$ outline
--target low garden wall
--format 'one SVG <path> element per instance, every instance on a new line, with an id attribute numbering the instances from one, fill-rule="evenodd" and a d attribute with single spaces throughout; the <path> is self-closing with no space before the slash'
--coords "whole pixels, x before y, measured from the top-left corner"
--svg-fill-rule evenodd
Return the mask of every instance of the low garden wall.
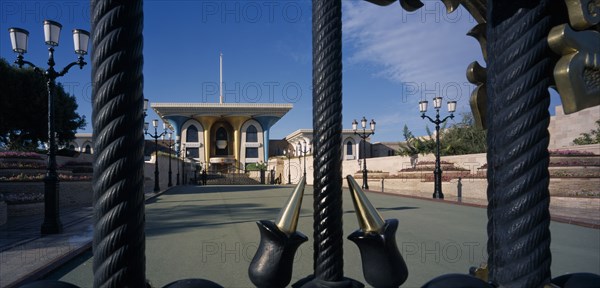
<path id="1" fill-rule="evenodd" d="M 0 225 L 4 224 L 7 218 L 11 217 L 44 214 L 44 187 L 43 176 L 45 172 L 45 155 L 37 154 L 30 158 L 1 158 L 0 162 L 4 163 L 0 172 L 0 178 L 4 178 L 0 182 Z M 57 161 L 59 168 L 69 164 L 71 169 L 77 165 L 76 169 L 91 170 L 79 175 L 84 175 L 85 181 L 78 181 L 73 178 L 74 173 L 67 169 L 58 171 L 62 179 L 59 183 L 59 202 L 61 207 L 74 207 L 91 206 L 93 202 L 93 195 L 91 178 L 93 155 L 82 154 L 75 158 L 58 156 Z M 155 160 L 154 156 L 144 164 L 144 193 L 154 192 L 154 166 Z M 168 189 L 168 157 L 159 156 L 159 175 L 160 190 Z M 177 169 L 182 163 L 176 159 L 171 159 L 172 185 L 176 185 Z M 189 167 L 187 167 L 187 177 L 193 177 Z"/>
<path id="2" fill-rule="evenodd" d="M 152 154 L 149 160 L 144 163 L 144 193 L 152 193 L 154 189 L 154 184 L 155 160 L 156 162 L 155 154 Z M 180 180 L 181 182 L 184 175 L 181 169 L 185 169 L 185 175 L 188 180 L 194 178 L 194 171 L 187 162 L 185 168 L 181 166 L 182 161 L 175 158 L 171 158 L 171 182 L 173 186 L 176 185 L 177 179 L 177 172 L 179 168 Z M 158 155 L 159 186 L 160 190 L 166 190 L 168 187 L 169 156 Z"/>
<path id="3" fill-rule="evenodd" d="M 0 193 L 2 193 L 7 207 L 7 217 L 41 214 L 44 212 L 44 182 L 0 182 Z M 93 201 L 93 194 L 91 181 L 78 181 L 74 182 L 60 182 L 59 187 L 59 202 L 61 207 L 70 207 L 91 206 Z"/>
<path id="4" fill-rule="evenodd" d="M 434 182 L 430 181 L 422 181 L 421 179 L 401 178 L 391 178 L 381 179 L 369 178 L 368 184 L 369 186 L 369 190 L 374 191 L 430 198 L 432 197 L 434 188 Z M 483 200 L 487 199 L 486 191 L 487 189 L 487 179 L 461 179 L 462 189 L 462 197 L 465 198 L 481 199 Z M 445 196 L 458 197 L 458 179 L 454 179 L 447 182 L 442 182 L 442 191 Z M 360 184 L 362 184 L 362 177 L 354 179 Z M 344 181 L 344 187 L 347 187 L 347 181 Z"/>

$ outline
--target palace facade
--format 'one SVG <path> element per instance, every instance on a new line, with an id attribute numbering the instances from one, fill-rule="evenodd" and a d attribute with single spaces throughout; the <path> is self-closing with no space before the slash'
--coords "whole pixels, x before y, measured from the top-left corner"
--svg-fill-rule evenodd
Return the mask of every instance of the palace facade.
<path id="1" fill-rule="evenodd" d="M 269 140 L 269 132 L 272 126 L 280 120 L 293 106 L 288 104 L 239 103 L 151 103 L 151 108 L 167 123 L 173 128 L 178 143 L 175 147 L 177 153 L 197 162 L 213 171 L 233 171 L 237 169 L 242 170 L 250 163 L 268 162 Z"/>

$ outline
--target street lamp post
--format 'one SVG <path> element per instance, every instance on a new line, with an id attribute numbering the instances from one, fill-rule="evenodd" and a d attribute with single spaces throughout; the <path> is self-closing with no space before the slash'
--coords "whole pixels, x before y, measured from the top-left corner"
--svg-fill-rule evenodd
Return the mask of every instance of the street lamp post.
<path id="1" fill-rule="evenodd" d="M 376 123 L 373 119 L 370 122 L 370 132 L 366 131 L 367 120 L 364 116 L 361 120 L 362 133 L 357 131 L 358 122 L 354 119 L 352 123 L 352 127 L 354 134 L 359 136 L 362 140 L 363 162 L 363 180 L 362 189 L 369 189 L 368 182 L 367 162 L 366 157 L 366 140 L 369 136 L 374 134 Z"/>
<path id="2" fill-rule="evenodd" d="M 54 47 L 58 46 L 60 33 L 62 25 L 56 21 L 44 20 L 44 26 L 45 42 L 49 47 L 48 68 L 44 71 L 28 61 L 25 61 L 23 56 L 27 51 L 29 31 L 19 28 L 8 28 L 9 32 L 13 51 L 18 54 L 17 58 L 14 63 L 21 68 L 26 64 L 31 67 L 45 78 L 47 84 L 48 102 L 48 157 L 47 172 L 44 179 L 44 204 L 45 210 L 44 217 L 44 221 L 41 227 L 41 234 L 56 234 L 62 232 L 62 225 L 60 220 L 59 205 L 59 178 L 57 172 L 56 156 L 55 113 L 54 93 L 55 81 L 58 77 L 64 76 L 73 66 L 78 65 L 81 69 L 87 64 L 84 60 L 83 56 L 87 54 L 90 32 L 79 29 L 74 29 L 73 34 L 75 53 L 79 55 L 76 61 L 71 63 L 66 66 L 58 73 L 54 68 L 55 64 L 54 57 Z"/>
<path id="3" fill-rule="evenodd" d="M 169 132 L 168 135 L 168 143 L 169 151 L 168 155 L 169 159 L 168 172 L 168 187 L 171 187 L 172 185 L 172 174 L 171 157 L 172 153 L 171 152 L 173 146 L 172 139 L 172 132 Z"/>
<path id="4" fill-rule="evenodd" d="M 306 155 L 308 151 L 307 143 L 306 140 L 303 140 L 301 144 L 300 141 L 297 145 L 298 150 L 303 156 L 304 167 L 303 168 L 303 175 L 306 182 Z"/>
<path id="5" fill-rule="evenodd" d="M 425 114 L 426 110 L 427 112 L 428 101 L 419 101 L 419 109 L 422 114 L 421 118 L 425 119 L 426 118 L 435 125 L 436 131 L 436 146 L 434 178 L 434 188 L 433 199 L 443 199 L 442 186 L 441 184 L 442 180 L 442 171 L 440 163 L 440 124 L 444 123 L 448 119 L 454 118 L 454 114 L 456 107 L 456 101 L 448 101 L 447 104 L 448 112 L 451 114 L 440 120 L 439 111 L 441 107 L 442 101 L 442 97 L 435 97 L 433 100 L 435 111 L 436 109 L 436 115 L 435 120 Z"/>
<path id="6" fill-rule="evenodd" d="M 158 134 L 157 129 L 158 125 L 158 121 L 159 120 L 155 119 L 151 121 L 154 128 L 154 134 L 148 133 L 148 129 L 149 123 L 145 122 L 144 126 L 145 134 L 149 136 L 155 140 L 155 152 L 156 156 L 155 163 L 155 179 L 154 192 L 156 192 L 160 191 L 159 180 L 158 159 L 158 139 L 167 133 L 166 130 L 166 125 L 167 124 L 163 123 L 164 132 Z M 144 100 L 147 101 L 147 99 Z"/>
<path id="7" fill-rule="evenodd" d="M 182 161 L 181 167 L 182 171 L 182 177 L 181 181 L 182 185 L 186 185 L 186 179 L 185 168 L 186 150 L 186 145 L 184 142 L 182 145 L 182 149 L 181 153 Z"/>
<path id="8" fill-rule="evenodd" d="M 283 150 L 283 154 L 287 157 L 288 161 L 288 183 L 286 184 L 291 184 L 291 162 L 290 160 L 292 156 L 292 151 L 287 148 Z"/>
<path id="9" fill-rule="evenodd" d="M 180 180 L 179 182 L 180 174 L 180 169 L 178 164 L 177 166 L 176 183 L 176 185 L 180 185 Z M 178 134 L 176 137 L 175 143 L 175 147 L 179 147 L 178 146 L 180 142 L 180 137 Z M 176 158 L 179 159 L 180 152 L 179 150 L 181 149 L 176 149 Z"/>

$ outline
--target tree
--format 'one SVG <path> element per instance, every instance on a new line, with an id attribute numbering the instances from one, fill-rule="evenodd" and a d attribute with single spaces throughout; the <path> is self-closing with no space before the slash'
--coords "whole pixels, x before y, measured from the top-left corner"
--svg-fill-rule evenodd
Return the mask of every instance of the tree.
<path id="1" fill-rule="evenodd" d="M 440 153 L 442 156 L 453 155 L 460 155 L 477 153 L 481 153 L 485 152 L 487 148 L 486 137 L 486 132 L 482 129 L 477 128 L 474 124 L 474 120 L 472 114 L 468 113 L 464 113 L 460 122 L 446 130 L 446 121 L 442 126 L 440 130 Z M 423 137 L 415 137 L 405 124 L 403 131 L 405 142 L 401 146 L 397 154 L 407 156 L 413 156 L 419 154 L 424 154 L 435 153 L 436 145 L 435 137 L 429 128 L 430 127 L 426 127 L 427 136 Z"/>
<path id="2" fill-rule="evenodd" d="M 487 148 L 486 132 L 482 129 L 478 128 L 474 125 L 474 119 L 471 113 L 463 113 L 461 121 L 451 127 L 442 134 L 443 137 L 441 153 L 443 155 L 460 155 L 486 152 Z"/>
<path id="3" fill-rule="evenodd" d="M 20 69 L 12 66 L 5 60 L 0 58 L 0 107 L 0 144 L 12 150 L 35 150 L 44 142 L 48 140 L 48 125 L 47 116 L 48 110 L 47 103 L 48 99 L 46 83 L 43 77 L 31 69 L 24 68 Z M 54 92 L 55 106 L 55 122 L 57 134 L 57 141 L 60 146 L 74 139 L 76 130 L 85 126 L 85 117 L 76 113 L 77 105 L 75 97 L 67 93 L 61 84 L 57 84 Z"/>
<path id="4" fill-rule="evenodd" d="M 580 145 L 595 144 L 600 143 L 600 119 L 595 121 L 597 128 L 596 129 L 590 130 L 589 133 L 582 133 L 581 132 L 580 137 L 574 139 L 573 142 L 576 145 Z"/>
<path id="5" fill-rule="evenodd" d="M 407 156 L 414 156 L 418 154 L 427 154 L 435 152 L 436 144 L 435 137 L 427 125 L 426 128 L 426 132 L 428 136 L 424 137 L 415 137 L 406 125 L 404 125 L 403 132 L 405 143 L 400 143 L 400 148 L 397 154 Z M 445 129 L 445 123 L 442 128 L 442 130 Z"/>

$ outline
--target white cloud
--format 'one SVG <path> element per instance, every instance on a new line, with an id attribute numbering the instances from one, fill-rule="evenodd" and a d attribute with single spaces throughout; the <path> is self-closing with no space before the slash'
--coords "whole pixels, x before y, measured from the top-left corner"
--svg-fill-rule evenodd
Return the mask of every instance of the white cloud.
<path id="1" fill-rule="evenodd" d="M 462 96 L 467 98 L 469 94 L 465 72 L 468 64 L 477 59 L 484 66 L 478 42 L 466 34 L 476 23 L 464 9 L 460 9 L 452 14 L 447 14 L 440 1 L 426 2 L 426 6 L 412 13 L 406 12 L 398 5 L 382 7 L 363 1 L 343 1 L 343 30 L 344 44 L 350 47 L 346 60 L 347 65 L 358 67 L 368 65 L 374 65 L 380 69 L 376 72 L 371 72 L 372 76 L 403 84 L 412 83 L 427 90 L 434 90 L 437 82 L 439 85 L 439 92 L 444 94 L 443 87 L 456 84 L 463 89 Z M 420 96 L 434 97 L 430 95 L 414 95 L 411 100 L 416 102 Z"/>

